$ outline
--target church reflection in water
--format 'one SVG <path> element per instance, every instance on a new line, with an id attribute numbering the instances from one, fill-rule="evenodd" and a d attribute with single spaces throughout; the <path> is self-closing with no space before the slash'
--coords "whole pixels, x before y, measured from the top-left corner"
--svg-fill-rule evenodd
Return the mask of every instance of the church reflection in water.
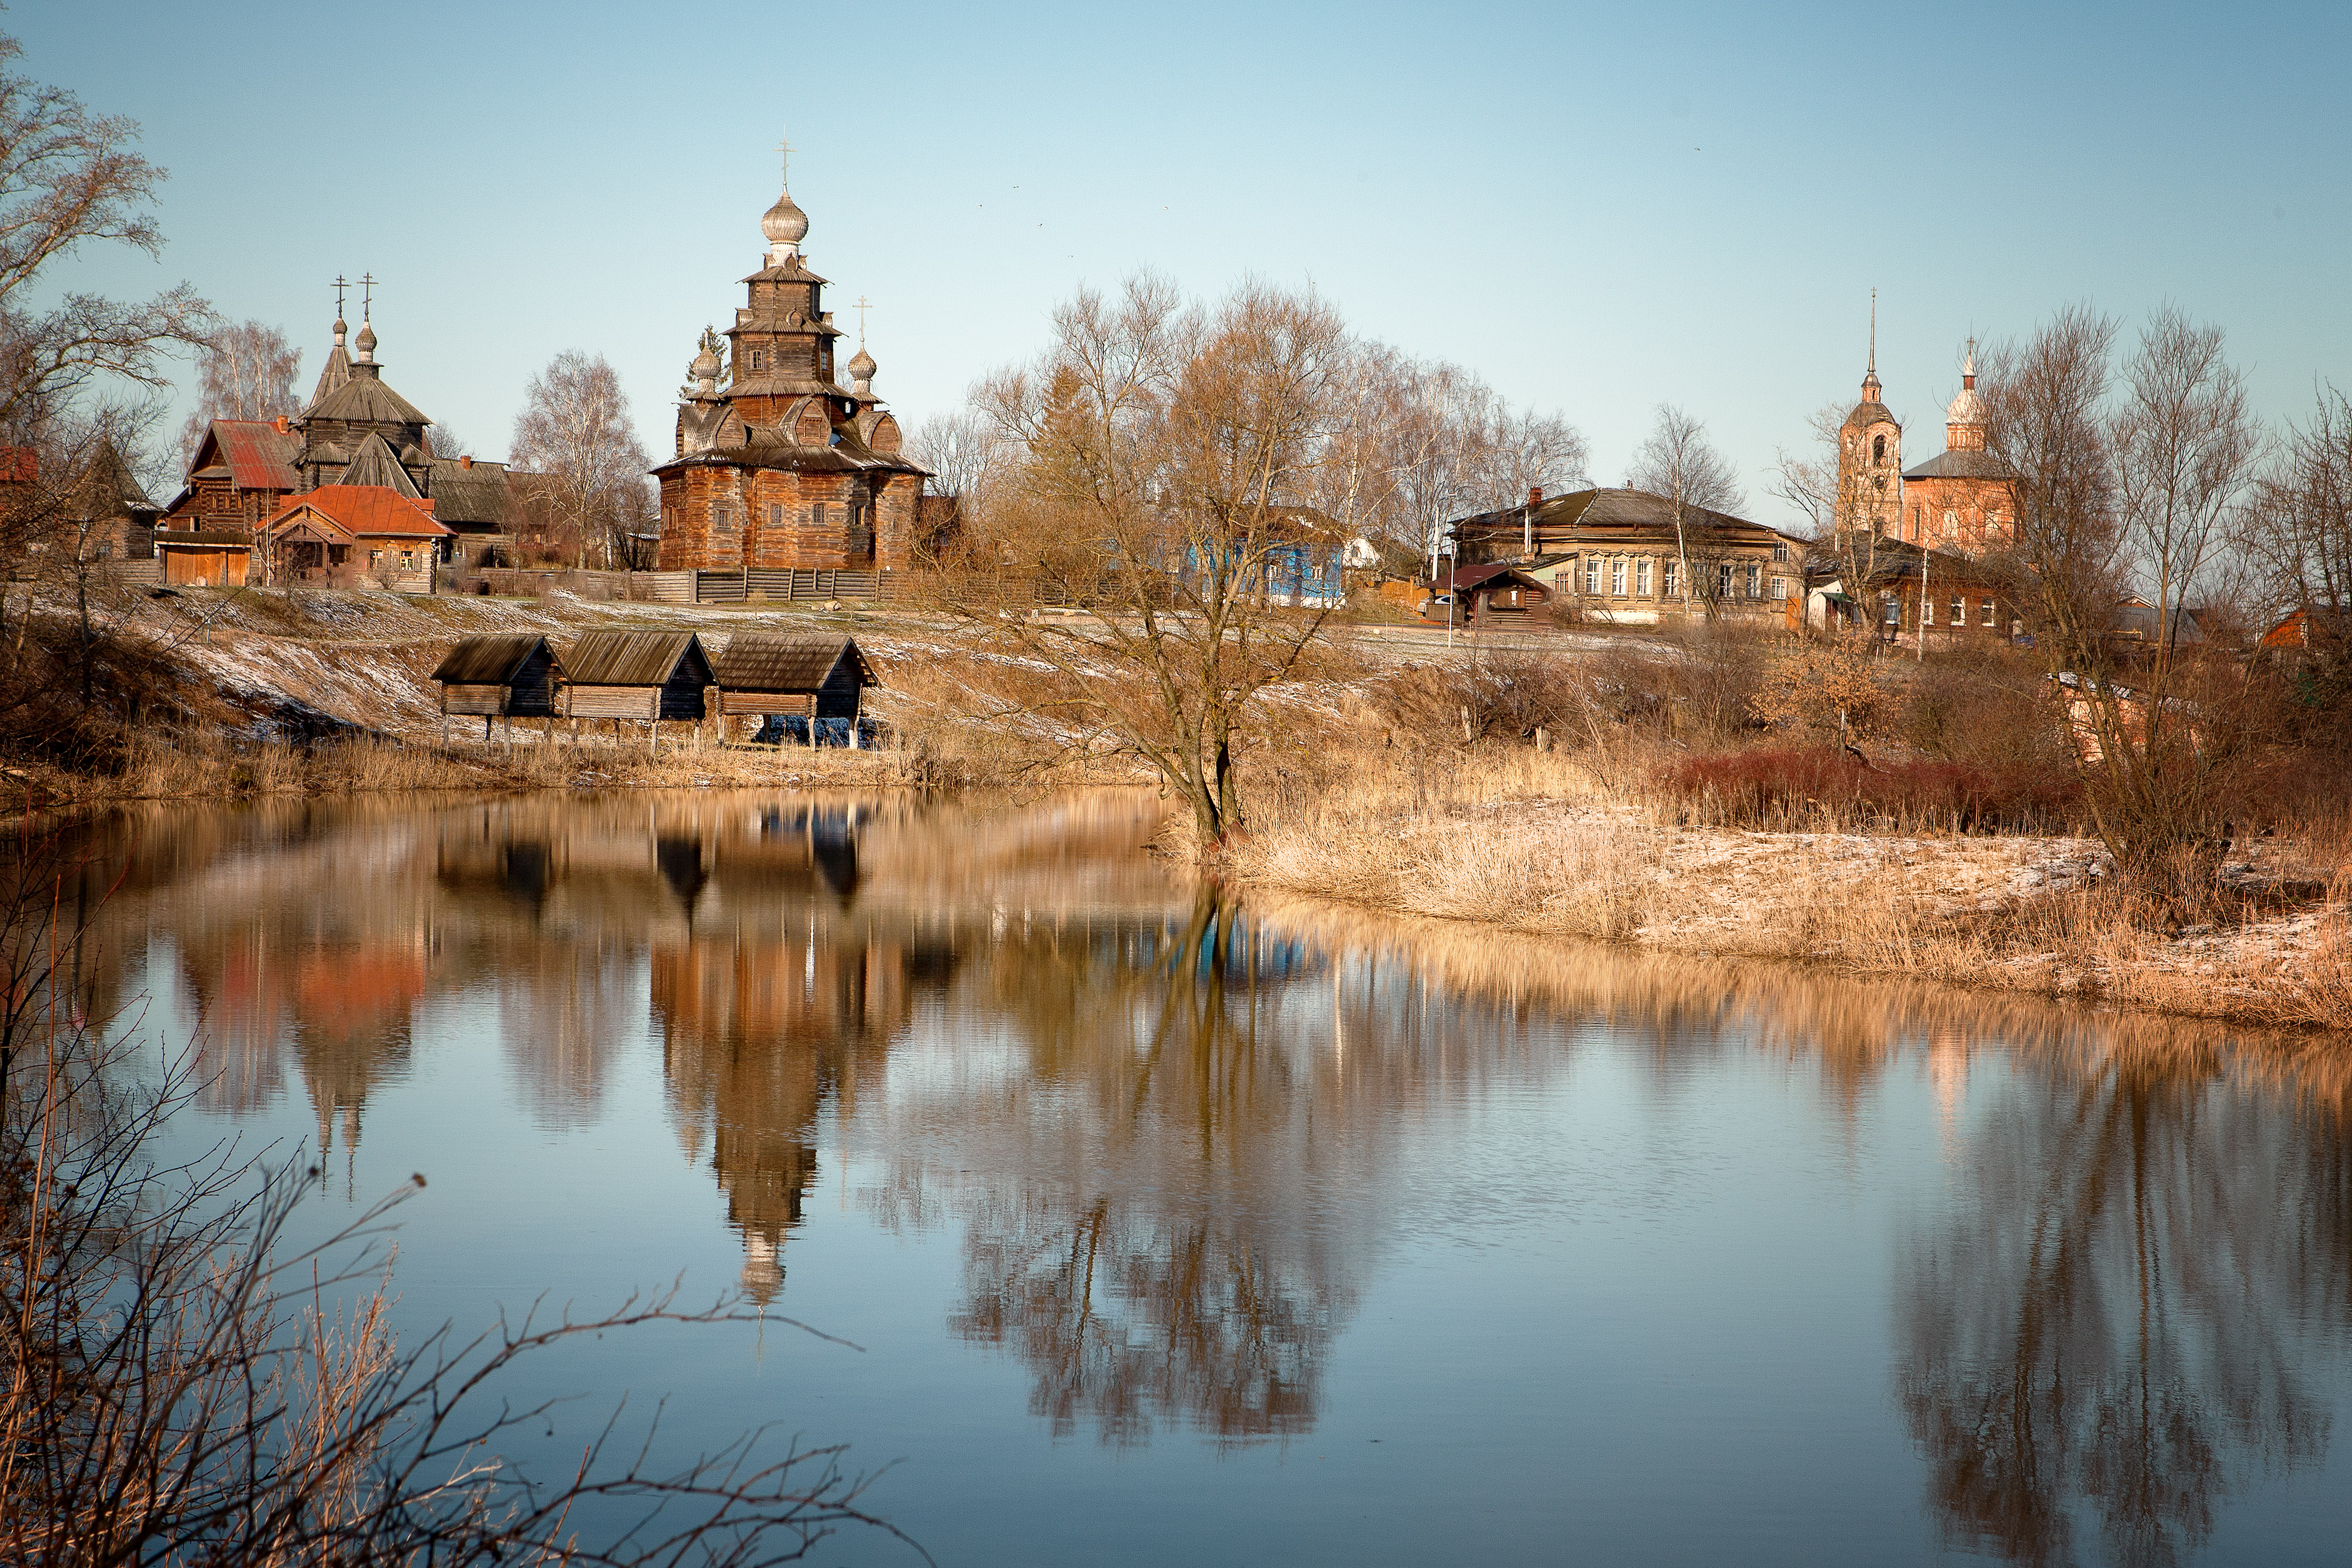
<path id="1" fill-rule="evenodd" d="M 1384 1249 L 1412 1128 L 1492 1081 L 1544 1082 L 1602 1040 L 1672 1083 L 1708 1058 L 1768 1052 L 1810 1070 L 1825 1103 L 1849 1115 L 1890 1073 L 1922 1072 L 1944 1110 L 1941 1150 L 1959 1198 L 1921 1215 L 1894 1258 L 1897 1402 L 1930 1474 L 1928 1505 L 1954 1543 L 2042 1563 L 2097 1553 L 2152 1562 L 2193 1552 L 2234 1490 L 2323 1454 L 2330 1404 L 2312 1377 L 2352 1327 L 2352 1075 L 2189 1024 L 2101 1019 L 2018 1001 L 1487 939 L 1475 933 L 1226 898 L 1176 879 L 1138 852 L 1156 808 L 1116 793 L 991 811 L 894 799 L 654 797 L 475 802 L 440 811 L 308 807 L 158 815 L 142 823 L 101 927 L 117 959 L 89 978 L 93 1009 L 127 990 L 137 955 L 163 956 L 204 1019 L 202 1103 L 228 1115 L 307 1094 L 322 1145 L 352 1147 L 371 1098 L 408 1070 L 412 1031 L 431 1009 L 488 1021 L 520 1102 L 549 1129 L 646 1112 L 614 1101 L 617 1068 L 638 1042 L 657 1052 L 668 1120 L 741 1243 L 743 1288 L 763 1304 L 785 1289 L 792 1239 L 825 1160 L 876 1224 L 951 1230 L 962 1260 L 950 1332 L 1019 1359 L 1039 1418 L 1118 1445 L 1180 1423 L 1238 1443 L 1303 1434 L 1317 1422 L 1329 1355 Z"/>

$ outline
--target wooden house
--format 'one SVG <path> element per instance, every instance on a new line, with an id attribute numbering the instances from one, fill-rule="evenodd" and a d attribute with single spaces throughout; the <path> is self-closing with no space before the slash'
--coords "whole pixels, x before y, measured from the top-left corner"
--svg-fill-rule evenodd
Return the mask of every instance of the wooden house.
<path id="1" fill-rule="evenodd" d="M 546 637 L 536 633 L 476 635 L 458 641 L 431 676 L 440 686 L 440 704 L 446 725 L 451 715 L 484 716 L 486 737 L 491 717 L 552 716 L 559 667 Z"/>
<path id="2" fill-rule="evenodd" d="M 355 587 L 372 582 L 410 592 L 430 592 L 436 553 L 452 530 L 435 518 L 432 500 L 410 498 L 387 485 L 326 485 L 296 497 L 264 525 L 261 536 L 268 575 L 276 581 Z"/>
<path id="3" fill-rule="evenodd" d="M 706 688 L 714 684 L 713 667 L 697 635 L 691 632 L 646 630 L 592 632 L 582 634 L 562 656 L 557 689 L 557 711 L 566 717 L 640 721 L 699 721 L 707 716 Z"/>
<path id="4" fill-rule="evenodd" d="M 855 737 L 865 688 L 880 684 L 871 664 L 850 637 L 823 634 L 789 635 L 747 632 L 732 636 L 716 661 L 719 714 L 723 716 L 788 716 L 816 719 L 845 718 Z"/>
<path id="5" fill-rule="evenodd" d="M 1804 540 L 1763 525 L 1704 508 L 1688 507 L 1678 528 L 1675 507 L 1667 497 L 1628 488 L 1589 489 L 1549 499 L 1539 487 L 1530 491 L 1527 504 L 1457 519 L 1447 526 L 1457 541 L 1465 586 L 1475 564 L 1514 565 L 1585 623 L 1650 624 L 1697 615 L 1785 616 L 1788 600 L 1800 595 Z"/>

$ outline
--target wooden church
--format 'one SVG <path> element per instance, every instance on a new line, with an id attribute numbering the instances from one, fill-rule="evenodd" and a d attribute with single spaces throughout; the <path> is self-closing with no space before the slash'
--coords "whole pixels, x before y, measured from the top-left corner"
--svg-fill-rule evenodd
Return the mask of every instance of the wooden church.
<path id="1" fill-rule="evenodd" d="M 902 456 L 902 430 L 871 390 L 877 364 L 862 348 L 845 367 L 853 383 L 845 390 L 834 379 L 836 330 L 821 298 L 825 280 L 808 267 L 799 247 L 809 221 L 786 191 L 761 219 L 769 246 L 761 268 L 743 280 L 749 296 L 728 332 L 723 362 L 719 334 L 706 328 L 680 397 L 674 457 L 653 469 L 660 484 L 660 569 L 904 569 L 912 562 L 926 471 Z"/>

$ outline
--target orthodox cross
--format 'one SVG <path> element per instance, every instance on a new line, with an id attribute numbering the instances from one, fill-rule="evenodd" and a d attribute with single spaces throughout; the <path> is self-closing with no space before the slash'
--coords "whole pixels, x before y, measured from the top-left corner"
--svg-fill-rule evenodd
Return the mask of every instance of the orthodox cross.
<path id="1" fill-rule="evenodd" d="M 793 150 L 787 138 L 781 140 L 776 149 L 779 152 L 782 160 L 782 170 L 784 181 L 787 185 L 789 178 L 789 154 Z"/>
<path id="2" fill-rule="evenodd" d="M 360 281 L 363 288 L 363 320 L 369 319 L 372 307 L 372 287 L 375 281 L 371 273 L 362 277 Z"/>
<path id="3" fill-rule="evenodd" d="M 860 319 L 860 349 L 864 349 L 866 345 L 866 313 L 870 307 L 867 299 L 862 294 L 855 307 L 858 311 Z"/>
<path id="4" fill-rule="evenodd" d="M 333 283 L 337 292 L 336 319 L 340 320 L 343 318 L 345 291 L 348 286 L 345 278 L 340 273 Z"/>

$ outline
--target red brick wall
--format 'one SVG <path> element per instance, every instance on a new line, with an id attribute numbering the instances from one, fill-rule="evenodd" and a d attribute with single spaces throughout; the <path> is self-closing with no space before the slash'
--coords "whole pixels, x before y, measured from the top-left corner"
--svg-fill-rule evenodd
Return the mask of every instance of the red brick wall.
<path id="1" fill-rule="evenodd" d="M 1971 553 L 2005 547 L 2013 539 L 2015 510 L 2009 486 L 2000 480 L 1947 477 L 1922 477 L 1906 481 L 1904 493 L 1902 538 L 1937 548 L 1957 548 Z M 1947 512 L 1952 513 L 1952 528 L 1948 533 L 1944 518 Z"/>

